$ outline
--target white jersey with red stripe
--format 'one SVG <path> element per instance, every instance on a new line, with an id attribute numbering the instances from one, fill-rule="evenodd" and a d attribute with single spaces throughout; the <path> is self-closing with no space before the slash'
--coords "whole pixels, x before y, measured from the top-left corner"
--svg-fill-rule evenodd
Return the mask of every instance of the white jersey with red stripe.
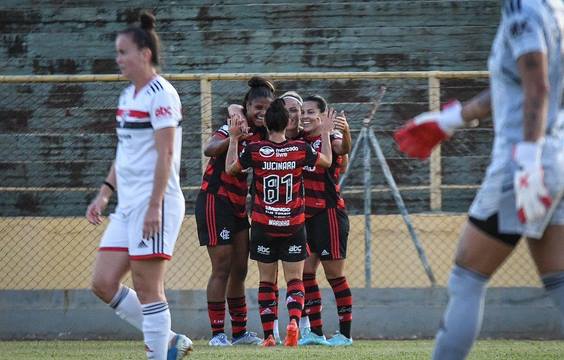
<path id="1" fill-rule="evenodd" d="M 181 111 L 181 104 L 178 93 L 170 83 L 160 76 L 155 76 L 152 80 L 136 93 L 134 85 L 130 85 L 121 94 L 116 114 L 118 143 L 115 164 L 115 168 L 117 180 L 118 207 L 123 210 L 128 210 L 146 201 L 151 195 L 153 190 L 154 176 L 158 154 L 156 149 L 155 132 L 160 129 L 171 127 L 177 127 L 174 146 L 173 162 L 166 190 L 164 195 L 183 198 L 179 180 L 181 145 L 181 133 L 180 122 L 182 118 Z"/>

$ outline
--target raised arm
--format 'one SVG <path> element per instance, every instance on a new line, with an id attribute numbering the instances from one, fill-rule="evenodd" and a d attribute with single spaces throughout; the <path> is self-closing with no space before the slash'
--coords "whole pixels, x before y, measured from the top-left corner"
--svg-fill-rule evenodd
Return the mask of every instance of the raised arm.
<path id="1" fill-rule="evenodd" d="M 350 153 L 352 146 L 352 140 L 349 125 L 346 117 L 344 111 L 341 111 L 339 115 L 335 117 L 334 124 L 334 129 L 338 131 L 342 134 L 342 138 L 336 139 L 332 142 L 333 151 L 338 155 L 344 155 Z"/>
<path id="2" fill-rule="evenodd" d="M 334 109 L 329 109 L 322 115 L 322 119 L 321 140 L 322 141 L 321 148 L 321 153 L 320 153 L 316 164 L 324 168 L 329 168 L 332 163 L 332 149 L 330 137 L 330 134 L 333 129 L 333 123 L 335 119 L 336 115 Z"/>
<path id="3" fill-rule="evenodd" d="M 240 138 L 243 136 L 243 132 L 242 128 L 244 125 L 244 121 L 239 115 L 235 115 L 228 118 L 229 134 L 229 140 L 225 168 L 226 173 L 231 175 L 235 175 L 241 173 L 242 171 L 241 165 L 239 164 L 238 153 L 238 146 Z"/>

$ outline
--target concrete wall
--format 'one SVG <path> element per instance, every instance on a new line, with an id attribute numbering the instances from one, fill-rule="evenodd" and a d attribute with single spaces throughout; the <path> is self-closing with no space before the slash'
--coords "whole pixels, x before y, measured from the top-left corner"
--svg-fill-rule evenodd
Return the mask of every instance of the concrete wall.
<path id="1" fill-rule="evenodd" d="M 85 290 L 47 291 L 0 291 L 0 339 L 140 339 L 140 333 L 116 316 L 111 309 Z M 376 338 L 399 339 L 430 338 L 434 336 L 447 300 L 445 288 L 428 289 L 353 289 L 354 305 L 352 334 L 354 338 Z M 564 332 L 560 315 L 542 290 L 537 288 L 491 288 L 488 292 L 481 338 L 491 338 L 564 339 Z M 204 290 L 170 291 L 167 294 L 173 318 L 173 328 L 196 339 L 210 337 Z M 325 331 L 329 334 L 338 328 L 334 299 L 330 290 L 323 289 L 324 307 L 323 317 Z M 249 329 L 260 333 L 261 326 L 258 314 L 256 289 L 251 289 L 246 293 L 249 312 Z M 286 309 L 280 308 L 281 329 L 287 324 Z"/>

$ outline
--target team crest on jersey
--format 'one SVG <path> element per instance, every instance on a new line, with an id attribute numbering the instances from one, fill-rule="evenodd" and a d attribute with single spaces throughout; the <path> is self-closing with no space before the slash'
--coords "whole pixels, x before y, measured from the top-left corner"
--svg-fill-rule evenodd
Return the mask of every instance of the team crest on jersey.
<path id="1" fill-rule="evenodd" d="M 274 150 L 272 147 L 268 146 L 264 146 L 259 149 L 259 153 L 264 157 L 270 157 L 274 155 Z"/>
<path id="2" fill-rule="evenodd" d="M 318 139 L 312 144 L 314 149 L 319 149 L 321 146 L 321 141 L 322 140 Z"/>
<path id="3" fill-rule="evenodd" d="M 230 231 L 225 228 L 220 232 L 219 236 L 224 240 L 228 240 L 230 237 Z"/>

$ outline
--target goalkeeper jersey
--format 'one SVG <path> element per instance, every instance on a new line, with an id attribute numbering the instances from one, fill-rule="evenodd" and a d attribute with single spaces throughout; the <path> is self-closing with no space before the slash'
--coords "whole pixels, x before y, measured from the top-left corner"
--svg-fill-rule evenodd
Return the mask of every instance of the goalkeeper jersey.
<path id="1" fill-rule="evenodd" d="M 563 106 L 562 99 L 564 72 L 564 3 L 560 0 L 504 0 L 502 7 L 502 17 L 491 51 L 488 63 L 490 74 L 490 82 L 496 143 L 515 143 L 523 140 L 523 107 L 524 95 L 521 85 L 521 80 L 517 66 L 518 57 L 528 53 L 537 52 L 545 53 L 548 59 L 549 101 L 547 124 L 547 133 L 555 136 L 564 136 L 564 117 L 558 115 Z"/>

